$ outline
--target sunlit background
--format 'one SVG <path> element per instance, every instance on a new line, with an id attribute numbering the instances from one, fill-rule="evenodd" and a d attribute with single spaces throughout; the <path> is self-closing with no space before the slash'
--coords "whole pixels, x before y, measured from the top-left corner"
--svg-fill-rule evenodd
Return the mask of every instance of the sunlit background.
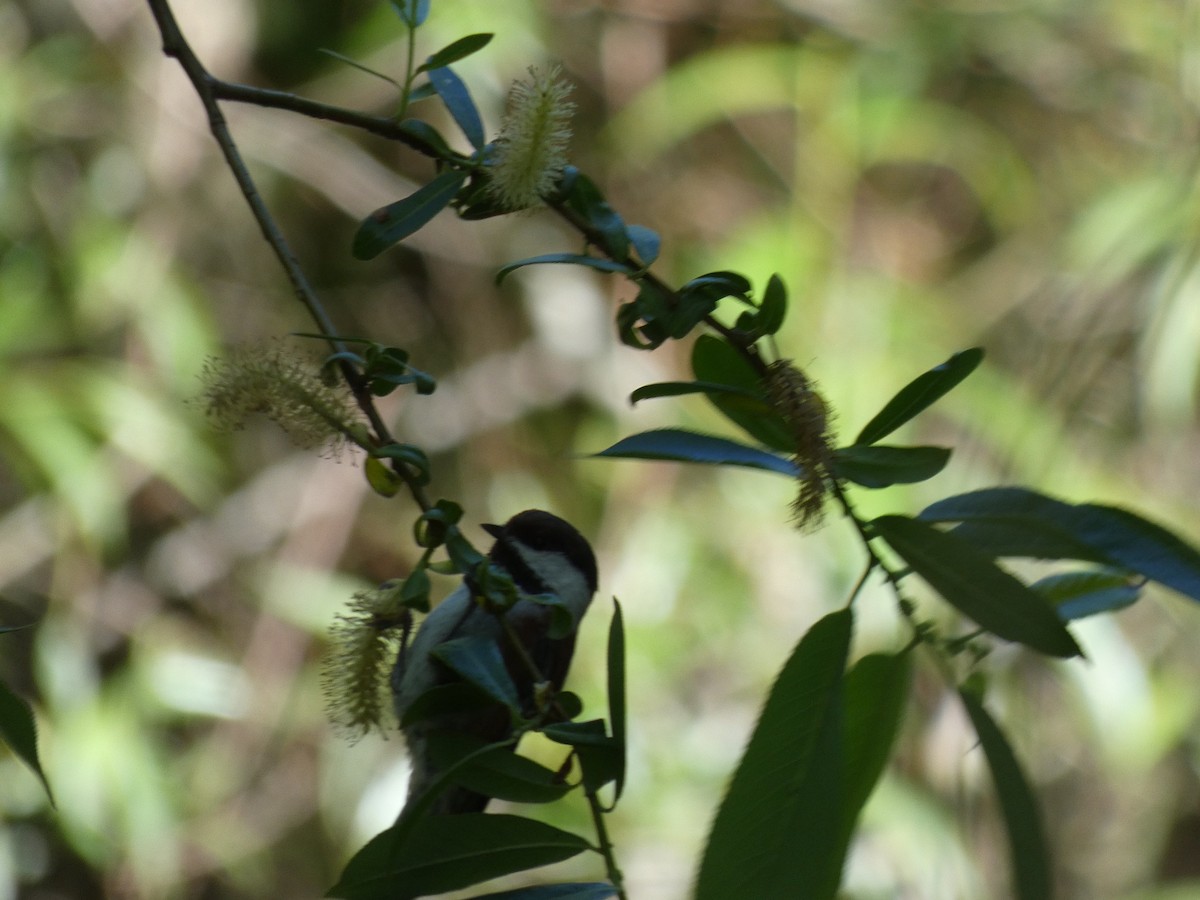
<path id="1" fill-rule="evenodd" d="M 208 133 L 201 108 L 138 0 L 0 0 L 0 623 L 37 626 L 0 637 L 0 676 L 35 704 L 54 810 L 29 770 L 0 749 L 0 898 L 316 898 L 402 804 L 406 767 L 397 736 L 346 745 L 326 723 L 318 675 L 328 627 L 349 594 L 410 568 L 412 503 L 372 495 L 358 458 L 300 451 L 266 421 L 229 436 L 213 432 L 195 401 L 205 357 L 312 327 L 265 246 Z M 929 484 L 858 497 L 863 514 L 914 510 L 949 492 L 1019 482 L 1068 499 L 1126 504 L 1200 541 L 1200 197 L 1200 7 L 1189 0 L 854 0 L 627 0 L 623 2 L 435 0 L 419 53 L 475 31 L 497 32 L 489 48 L 457 67 L 494 130 L 508 85 L 531 65 L 560 62 L 576 89 L 575 162 L 601 184 L 625 217 L 665 236 L 660 275 L 675 283 L 716 268 L 786 279 L 794 301 L 779 347 L 818 380 L 848 438 L 907 380 L 969 345 L 986 347 L 986 366 L 901 436 L 958 448 L 949 469 Z M 399 394 L 381 404 L 397 435 L 433 453 L 434 494 L 461 501 L 473 526 L 534 505 L 560 511 L 594 539 L 602 566 L 601 594 L 586 623 L 571 685 L 602 714 L 603 644 L 613 594 L 623 601 L 629 628 L 631 779 L 612 826 L 633 898 L 685 898 L 711 816 L 772 678 L 801 633 L 844 600 L 864 561 L 849 529 L 834 517 L 813 536 L 789 529 L 790 485 L 778 476 L 584 458 L 630 432 L 668 424 L 725 429 L 701 399 L 627 402 L 636 385 L 686 376 L 687 346 L 641 354 L 617 344 L 610 318 L 629 287 L 573 268 L 527 269 L 495 288 L 495 268 L 511 259 L 580 245 L 547 213 L 465 224 L 445 215 L 396 250 L 363 264 L 348 254 L 357 219 L 430 179 L 431 163 L 407 150 L 287 113 L 226 105 L 228 120 L 271 207 L 342 332 L 401 346 L 441 381 L 433 398 Z M 991 702 L 1041 793 L 1062 898 L 1200 898 L 1200 608 L 1154 590 L 1132 610 L 1076 627 L 1088 660 L 1054 664 L 1001 647 L 986 660 Z M 920 670 L 894 765 L 871 801 L 847 871 L 847 898 L 1008 897 L 1005 841 L 984 768 L 953 695 L 930 665 Z M 403 71 L 404 33 L 382 0 L 179 0 L 177 15 L 203 61 L 219 76 L 385 115 L 396 109 L 392 86 L 319 52 L 326 47 L 394 76 Z M 884 591 L 861 597 L 855 654 L 899 646 L 907 638 Z M 597 857 L 511 880 L 604 874 Z M 588 834 L 585 809 L 539 812 Z"/>

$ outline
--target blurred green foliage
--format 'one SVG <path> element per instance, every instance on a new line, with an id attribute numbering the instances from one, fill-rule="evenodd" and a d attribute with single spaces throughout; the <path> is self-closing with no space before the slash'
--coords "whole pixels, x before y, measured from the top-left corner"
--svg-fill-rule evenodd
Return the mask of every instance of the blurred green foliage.
<path id="1" fill-rule="evenodd" d="M 245 341 L 308 329 L 221 163 L 184 78 L 161 54 L 147 10 L 135 0 L 0 1 L 0 588 L 17 616 L 42 615 L 38 628 L 3 636 L 0 677 L 34 703 L 57 812 L 16 757 L 0 755 L 0 897 L 317 896 L 356 847 L 393 817 L 404 793 L 399 741 L 341 744 L 324 721 L 316 672 L 331 614 L 354 590 L 411 568 L 410 511 L 370 496 L 356 462 L 313 459 L 268 427 L 214 436 L 190 404 L 205 355 Z M 462 66 L 491 131 L 509 80 L 543 59 L 562 60 L 580 105 L 573 161 L 601 182 L 621 214 L 664 235 L 662 271 L 678 283 L 715 268 L 784 276 L 794 300 L 780 340 L 815 375 L 851 435 L 893 387 L 964 346 L 984 344 L 990 364 L 905 433 L 908 440 L 956 445 L 955 460 L 934 485 L 895 489 L 863 503 L 865 516 L 919 508 L 934 493 L 1018 480 L 1066 497 L 1128 504 L 1197 535 L 1200 318 L 1196 155 L 1200 62 L 1195 5 L 1165 2 L 753 2 L 715 9 L 709 4 L 496 4 L 440 0 L 426 28 L 436 47 L 472 31 L 497 31 L 496 41 Z M 504 261 L 577 246 L 572 236 L 541 216 L 469 224 L 439 219 L 402 249 L 361 264 L 349 256 L 357 219 L 429 179 L 428 163 L 409 152 L 286 114 L 226 106 L 227 115 L 271 206 L 344 332 L 402 345 L 442 384 L 437 395 L 384 406 L 397 429 L 438 454 L 439 489 L 484 519 L 529 506 L 554 507 L 595 539 L 606 590 L 623 598 L 629 646 L 631 773 L 614 834 L 634 897 L 684 897 L 706 828 L 766 686 L 799 634 L 845 595 L 861 563 L 838 526 L 805 538 L 785 531 L 789 487 L 758 476 L 575 459 L 637 429 L 716 421 L 700 400 L 626 407 L 633 386 L 676 378 L 688 360 L 637 356 L 616 344 L 611 322 L 621 286 L 561 267 L 517 272 L 497 291 L 491 277 Z M 1169 596 L 1076 629 L 1092 663 L 1055 666 L 1007 651 L 993 658 L 1002 718 L 1043 800 L 1061 897 L 1171 896 L 1200 890 L 1197 610 Z M 849 896 L 1000 897 L 1003 839 L 966 723 L 936 678 L 920 671 L 896 766 L 870 803 L 847 876 Z M 223 77 L 388 113 L 391 88 L 317 52 L 323 46 L 394 74 L 404 57 L 387 3 L 215 2 L 176 10 L 200 55 Z M 586 701 L 603 695 L 603 622 L 585 626 L 572 686 Z M 860 617 L 855 654 L 887 644 L 898 626 L 884 613 Z"/>

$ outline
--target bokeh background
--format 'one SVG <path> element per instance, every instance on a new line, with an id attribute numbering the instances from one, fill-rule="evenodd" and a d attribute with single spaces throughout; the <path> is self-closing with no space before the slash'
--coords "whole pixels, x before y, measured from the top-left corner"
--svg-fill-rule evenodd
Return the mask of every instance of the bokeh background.
<path id="1" fill-rule="evenodd" d="M 312 327 L 258 234 L 178 67 L 162 58 L 149 11 L 136 0 L 0 0 L 0 589 L 4 624 L 38 624 L 0 638 L 0 676 L 35 704 L 55 810 L 25 767 L 0 749 L 0 898 L 315 898 L 402 803 L 406 767 L 397 737 L 346 744 L 327 725 L 318 678 L 328 628 L 347 596 L 412 565 L 411 504 L 370 494 L 358 459 L 302 452 L 265 421 L 232 435 L 213 432 L 196 402 L 205 358 Z M 531 65 L 561 62 L 580 105 L 573 154 L 627 218 L 665 236 L 660 273 L 674 283 L 717 268 L 786 279 L 794 304 L 779 345 L 817 379 L 849 436 L 903 383 L 967 345 L 987 348 L 986 366 L 902 436 L 958 448 L 950 468 L 930 484 L 858 497 L 864 514 L 914 510 L 944 494 L 997 483 L 1026 483 L 1061 497 L 1129 505 L 1200 541 L 1200 243 L 1197 193 L 1200 8 L 1193 0 L 780 0 L 434 1 L 419 53 L 471 32 L 496 31 L 495 42 L 459 67 L 493 130 L 509 83 Z M 432 451 L 437 495 L 462 501 L 473 524 L 543 505 L 572 518 L 596 542 L 604 578 L 583 636 L 572 685 L 600 713 L 609 596 L 622 598 L 629 628 L 632 748 L 630 783 L 612 827 L 635 898 L 685 898 L 711 815 L 774 673 L 811 622 L 843 601 L 864 560 L 844 523 L 804 536 L 788 527 L 789 484 L 773 475 L 585 459 L 623 435 L 657 425 L 724 428 L 700 398 L 628 405 L 632 387 L 685 374 L 686 346 L 643 355 L 616 344 L 610 316 L 629 288 L 585 271 L 526 269 L 497 289 L 491 276 L 505 260 L 579 245 L 546 213 L 466 224 L 445 215 L 398 249 L 366 264 L 348 255 L 356 220 L 429 179 L 430 163 L 406 150 L 282 112 L 226 105 L 226 114 L 265 196 L 342 332 L 404 347 L 441 382 L 433 398 L 397 395 L 381 405 L 398 435 Z M 1089 659 L 1053 664 L 1001 647 L 986 660 L 991 701 L 1041 792 L 1063 898 L 1200 898 L 1200 608 L 1153 590 L 1133 609 L 1076 627 Z M 1008 897 L 1005 842 L 980 757 L 948 688 L 930 667 L 920 670 L 894 765 L 871 802 L 847 872 L 847 898 Z M 404 36 L 387 2 L 205 0 L 176 10 L 201 59 L 219 76 L 388 115 L 396 106 L 392 87 L 317 51 L 327 47 L 392 75 L 403 71 Z M 861 599 L 856 655 L 904 641 L 887 594 L 870 589 Z M 581 858 L 543 876 L 601 877 L 599 861 Z M 586 833 L 584 809 L 543 812 Z"/>

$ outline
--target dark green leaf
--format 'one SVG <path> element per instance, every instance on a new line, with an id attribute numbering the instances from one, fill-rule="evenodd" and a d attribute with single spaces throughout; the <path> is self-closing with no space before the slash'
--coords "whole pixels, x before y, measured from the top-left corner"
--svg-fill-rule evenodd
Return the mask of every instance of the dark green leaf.
<path id="1" fill-rule="evenodd" d="M 565 177 L 559 187 L 560 194 L 567 207 L 584 219 L 596 233 L 596 237 L 603 250 L 614 259 L 623 262 L 628 260 L 630 237 L 622 218 L 605 199 L 593 181 L 574 169 L 569 178 Z"/>
<path id="2" fill-rule="evenodd" d="M 845 682 L 845 782 L 839 858 L 845 859 L 858 817 L 884 771 L 901 723 L 911 681 L 911 659 L 908 651 L 895 654 L 871 654 L 862 658 L 848 671 Z"/>
<path id="3" fill-rule="evenodd" d="M 744 296 L 752 290 L 752 283 L 743 276 L 735 272 L 723 270 L 704 274 L 688 281 L 680 290 L 685 291 L 691 289 L 704 289 L 720 297 L 733 296 Z"/>
<path id="4" fill-rule="evenodd" d="M 575 749 L 582 771 L 582 780 L 586 791 L 593 794 L 609 783 L 623 778 L 625 767 L 625 747 L 616 739 L 608 735 L 602 720 L 591 720 L 584 722 L 567 722 L 548 725 L 541 731 L 551 740 L 571 746 Z"/>
<path id="5" fill-rule="evenodd" d="M 1069 558 L 1102 563 L 1136 572 L 1196 600 L 1200 600 L 1200 552 L 1168 530 L 1125 509 L 1095 504 L 1071 505 L 1027 489 L 1013 487 L 988 489 L 952 497 L 931 505 L 920 516 L 927 521 L 955 521 L 964 523 L 953 532 L 993 556 L 1028 556 L 1040 558 Z"/>
<path id="6" fill-rule="evenodd" d="M 798 470 L 790 460 L 765 451 L 716 436 L 676 429 L 661 429 L 641 433 L 625 438 L 608 448 L 593 455 L 597 457 L 646 459 L 747 467 L 769 471 L 795 478 Z"/>
<path id="7" fill-rule="evenodd" d="M 968 691 L 962 690 L 960 696 L 978 736 L 994 781 L 1009 839 L 1015 895 L 1020 900 L 1049 900 L 1053 895 L 1053 883 L 1049 853 L 1043 832 L 1040 814 L 1035 797 L 1009 744 L 978 698 Z"/>
<path id="8" fill-rule="evenodd" d="M 428 57 L 424 64 L 417 68 L 417 73 L 447 66 L 464 58 L 478 51 L 488 44 L 495 35 L 489 33 L 477 33 L 460 38 Z"/>
<path id="9" fill-rule="evenodd" d="M 626 726 L 625 645 L 622 609 L 614 597 L 614 611 L 609 631 L 607 650 L 607 686 L 610 724 L 612 731 L 612 737 L 620 755 L 620 769 L 616 776 L 614 802 L 620 798 L 624 784 L 627 751 Z"/>
<path id="10" fill-rule="evenodd" d="M 699 393 L 710 394 L 726 394 L 749 400 L 754 400 L 762 403 L 761 394 L 747 389 L 726 384 L 695 381 L 697 382 L 665 382 L 646 385 L 635 390 L 630 397 L 632 405 L 642 400 Z"/>
<path id="11" fill-rule="evenodd" d="M 1141 585 L 1132 583 L 1128 572 L 1112 569 L 1095 570 L 1064 573 L 1048 576 L 1032 584 L 1031 588 L 1043 596 L 1054 605 L 1060 617 L 1065 620 L 1077 619 L 1101 613 L 1112 612 L 1132 605 L 1140 597 Z"/>
<path id="12" fill-rule="evenodd" d="M 32 709 L 28 703 L 10 690 L 4 682 L 0 679 L 0 737 L 23 762 L 32 769 L 42 783 L 53 804 L 53 796 L 38 756 L 36 723 Z"/>
<path id="13" fill-rule="evenodd" d="M 837 854 L 842 832 L 839 816 L 843 807 L 843 679 L 853 620 L 848 608 L 825 616 L 803 637 L 772 688 L 761 717 L 715 819 L 699 871 L 694 897 L 698 900 L 804 897 L 808 900 L 833 900 L 840 882 L 842 859 Z"/>
<path id="14" fill-rule="evenodd" d="M 659 255 L 661 244 L 661 239 L 658 233 L 647 227 L 639 225 L 628 225 L 626 229 L 627 236 L 635 251 L 642 267 L 647 268 L 655 262 Z"/>
<path id="15" fill-rule="evenodd" d="M 974 371 L 983 359 L 983 351 L 978 347 L 957 353 L 944 363 L 919 376 L 899 391 L 863 429 L 855 440 L 855 444 L 873 444 L 892 432 L 927 408 L 956 386 Z"/>
<path id="16" fill-rule="evenodd" d="M 649 350 L 656 348 L 668 339 L 669 333 L 664 324 L 670 317 L 670 299 L 651 282 L 643 282 L 635 299 L 619 307 L 616 318 L 619 338 L 623 343 L 636 349 Z"/>
<path id="17" fill-rule="evenodd" d="M 562 781 L 555 772 L 527 758 L 516 755 L 511 748 L 498 747 L 479 753 L 487 744 L 469 736 L 452 732 L 432 731 L 427 735 L 430 755 L 439 769 L 448 768 L 470 754 L 476 754 L 470 761 L 454 770 L 453 779 L 455 783 L 490 798 L 519 803 L 546 803 L 558 800 L 570 791 L 570 786 Z"/>
<path id="18" fill-rule="evenodd" d="M 955 536 L 941 531 L 923 522 L 903 516 L 889 515 L 872 520 L 871 526 L 911 568 L 952 605 L 984 629 L 1004 639 L 1021 643 L 1047 654 L 1062 657 L 1082 655 L 1081 650 L 1047 601 L 994 563 L 991 558 Z"/>
<path id="19" fill-rule="evenodd" d="M 365 260 L 373 258 L 421 228 L 449 204 L 465 180 L 465 173 L 449 169 L 408 197 L 377 210 L 362 222 L 354 238 L 352 251 L 355 258 Z"/>
<path id="20" fill-rule="evenodd" d="M 766 335 L 772 335 L 778 332 L 783 323 L 787 309 L 787 295 L 786 288 L 782 280 L 777 274 L 773 274 L 770 278 L 764 292 L 759 311 L 754 317 L 754 327 L 757 332 Z"/>
<path id="21" fill-rule="evenodd" d="M 389 0 L 398 13 L 402 21 L 411 28 L 416 28 L 423 24 L 429 14 L 430 0 Z"/>
<path id="22" fill-rule="evenodd" d="M 916 447 L 902 447 L 882 445 L 852 445 L 834 451 L 834 470 L 837 476 L 868 488 L 881 488 L 897 484 L 917 483 L 934 477 L 946 466 L 952 452 L 948 449 L 928 446 Z"/>
<path id="23" fill-rule="evenodd" d="M 617 896 L 616 889 L 609 883 L 566 883 L 562 884 L 540 885 L 476 896 L 470 900 L 605 900 Z"/>
<path id="24" fill-rule="evenodd" d="M 567 859 L 591 848 L 585 839 L 537 821 L 512 815 L 471 813 L 449 816 L 432 816 L 421 821 L 418 828 L 408 828 L 402 823 L 376 836 L 351 860 L 328 896 L 351 900 L 403 900 L 460 889 L 493 878 Z"/>
<path id="25" fill-rule="evenodd" d="M 431 589 L 431 582 L 426 567 L 417 567 L 404 581 L 400 595 L 400 603 L 407 608 L 422 612 L 428 612 L 430 607 L 429 596 Z"/>
<path id="26" fill-rule="evenodd" d="M 708 398 L 721 413 L 755 439 L 770 448 L 787 453 L 793 452 L 794 441 L 786 422 L 774 410 L 765 397 L 758 375 L 744 357 L 726 341 L 710 335 L 701 335 L 693 346 L 691 365 L 696 378 L 700 382 L 725 384 L 743 391 L 747 396 L 708 394 Z"/>
<path id="27" fill-rule="evenodd" d="M 497 272 L 496 279 L 497 284 L 501 283 L 508 274 L 515 270 L 529 265 L 546 264 L 573 264 L 593 268 L 600 271 L 630 273 L 630 269 L 626 264 L 618 263 L 609 260 L 580 254 L 568 253 L 551 253 L 519 260 L 505 265 Z"/>
<path id="28" fill-rule="evenodd" d="M 484 637 L 462 637 L 443 642 L 432 651 L 433 655 L 469 683 L 479 688 L 489 696 L 516 712 L 520 712 L 520 703 L 516 688 L 506 668 L 497 642 Z"/>
<path id="29" fill-rule="evenodd" d="M 571 610 L 557 594 L 536 594 L 534 595 L 524 595 L 526 600 L 548 607 L 551 611 L 551 620 L 548 632 L 548 636 L 552 639 L 561 639 L 576 632 L 578 625 Z"/>
<path id="30" fill-rule="evenodd" d="M 473 147 L 480 151 L 486 143 L 482 122 L 477 109 L 464 82 L 448 67 L 443 67 L 428 69 L 427 75 L 435 90 L 454 120 Z"/>
<path id="31" fill-rule="evenodd" d="M 414 475 L 418 483 L 424 485 L 429 483 L 431 478 L 431 471 L 429 459 L 423 450 L 415 445 L 409 444 L 390 443 L 374 449 L 370 455 L 374 458 L 385 458 L 398 460 L 407 466 Z"/>

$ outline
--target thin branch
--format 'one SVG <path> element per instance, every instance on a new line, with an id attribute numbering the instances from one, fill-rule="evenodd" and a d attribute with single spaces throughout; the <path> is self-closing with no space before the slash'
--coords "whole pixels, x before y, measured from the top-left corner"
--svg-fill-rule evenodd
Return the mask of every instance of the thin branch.
<path id="1" fill-rule="evenodd" d="M 345 349 L 338 338 L 336 329 L 265 203 L 238 149 L 219 106 L 219 89 L 225 93 L 238 93 L 240 86 L 223 84 L 211 76 L 183 36 L 167 0 L 147 0 L 160 32 L 164 55 L 177 60 L 191 83 L 207 115 L 210 129 L 263 235 L 284 270 L 296 296 L 305 307 L 318 329 L 336 352 Z M 380 445 L 391 443 L 393 439 L 374 405 L 373 399 L 362 375 L 346 361 L 340 361 L 340 370 L 359 407 L 367 418 Z M 392 461 L 396 472 L 404 481 L 415 501 L 424 511 L 432 507 L 424 490 L 408 467 Z"/>

